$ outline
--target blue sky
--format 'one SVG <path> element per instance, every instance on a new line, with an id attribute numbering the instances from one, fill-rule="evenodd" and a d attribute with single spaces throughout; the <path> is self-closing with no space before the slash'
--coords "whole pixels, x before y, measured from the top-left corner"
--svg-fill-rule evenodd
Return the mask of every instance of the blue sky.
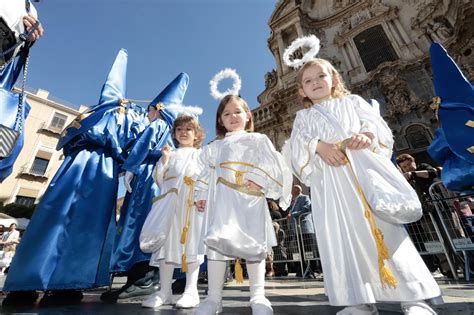
<path id="1" fill-rule="evenodd" d="M 276 0 L 78 0 L 74 1 L 54 0 L 44 0 L 35 4 L 46 33 L 35 45 L 32 50 L 27 86 L 49 90 L 51 95 L 75 104 L 93 105 L 98 101 L 100 90 L 115 56 L 120 48 L 126 48 L 129 52 L 127 86 L 127 96 L 133 99 L 152 99 L 181 71 L 189 73 L 190 84 L 185 97 L 185 104 L 201 106 L 204 110 L 201 121 L 208 134 L 207 141 L 214 137 L 214 124 L 217 102 L 209 94 L 209 81 L 217 72 L 226 67 L 235 68 L 243 80 L 241 94 L 253 109 L 258 105 L 256 97 L 264 90 L 264 74 L 275 67 L 275 61 L 267 45 L 270 30 L 267 23 L 275 7 Z M 222 83 L 219 89 L 224 90 L 232 83 L 228 80 Z"/>
<path id="2" fill-rule="evenodd" d="M 152 99 L 180 72 L 187 72 L 190 77 L 190 82 L 184 101 L 186 105 L 201 106 L 205 111 L 200 120 L 207 133 L 207 142 L 214 137 L 215 112 L 218 102 L 209 95 L 209 80 L 218 72 L 226 67 L 235 68 L 242 79 L 241 95 L 253 109 L 258 106 L 257 97 L 264 89 L 264 74 L 275 67 L 275 61 L 266 43 L 271 31 L 267 24 L 277 0 L 77 0 L 73 1 L 57 0 L 44 0 L 35 4 L 46 33 L 32 48 L 27 85 L 33 88 L 41 88 L 49 91 L 51 95 L 74 104 L 93 105 L 97 103 L 102 85 L 119 49 L 124 48 L 128 51 L 127 97 L 134 99 Z M 226 79 L 220 86 L 221 92 L 233 83 Z M 122 183 L 119 189 L 119 195 L 125 194 Z"/>

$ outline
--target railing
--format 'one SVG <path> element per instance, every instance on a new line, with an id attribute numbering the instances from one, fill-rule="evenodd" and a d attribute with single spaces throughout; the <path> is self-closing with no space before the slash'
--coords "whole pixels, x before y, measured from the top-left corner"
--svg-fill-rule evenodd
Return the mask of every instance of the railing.
<path id="1" fill-rule="evenodd" d="M 50 172 L 47 168 L 46 170 L 42 167 L 37 167 L 33 166 L 29 167 L 28 165 L 24 165 L 21 169 L 20 172 L 21 174 L 28 175 L 41 178 L 44 179 L 49 177 L 49 174 Z"/>

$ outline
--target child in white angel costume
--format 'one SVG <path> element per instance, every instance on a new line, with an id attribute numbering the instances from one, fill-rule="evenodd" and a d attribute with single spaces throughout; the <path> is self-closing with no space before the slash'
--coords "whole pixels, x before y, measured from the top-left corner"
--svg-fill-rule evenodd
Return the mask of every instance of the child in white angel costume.
<path id="1" fill-rule="evenodd" d="M 281 154 L 277 152 L 266 135 L 254 133 L 252 115 L 246 102 L 238 96 L 230 94 L 222 98 L 217 111 L 216 120 L 216 132 L 218 139 L 203 148 L 199 159 L 204 169 L 197 187 L 198 194 L 196 198 L 198 210 L 206 212 L 203 227 L 203 243 L 207 246 L 206 253 L 208 257 L 208 296 L 205 302 L 201 303 L 195 314 L 215 314 L 222 311 L 222 291 L 226 267 L 226 260 L 241 258 L 245 259 L 249 277 L 251 314 L 273 314 L 271 303 L 265 296 L 264 286 L 265 274 L 265 259 L 272 246 L 277 244 L 266 198 L 279 199 L 283 209 L 287 209 L 291 197 L 292 175 Z M 208 185 L 202 184 L 207 181 Z"/>
<path id="2" fill-rule="evenodd" d="M 160 290 L 147 298 L 143 303 L 142 307 L 156 308 L 165 304 L 171 304 L 172 290 L 172 279 L 174 268 L 181 265 L 182 272 L 186 272 L 186 286 L 183 294 L 176 304 L 176 308 L 194 308 L 200 303 L 197 287 L 199 268 L 204 256 L 198 254 L 198 244 L 200 240 L 203 214 L 197 211 L 194 205 L 194 188 L 201 169 L 198 163 L 198 157 L 201 151 L 200 147 L 204 137 L 204 133 L 197 120 L 189 115 L 178 116 L 174 122 L 172 132 L 173 139 L 178 148 L 173 152 L 169 146 L 162 148 L 162 156 L 156 166 L 153 176 L 162 193 L 153 200 L 153 207 L 144 224 L 140 237 L 140 247 L 145 252 L 152 252 L 150 265 L 159 267 L 160 279 Z"/>
<path id="3" fill-rule="evenodd" d="M 360 172 L 360 166 L 366 163 L 364 156 L 371 155 L 376 161 L 376 166 L 381 170 L 389 168 L 393 137 L 389 128 L 375 109 L 357 95 L 351 95 L 344 86 L 341 77 L 332 64 L 323 59 L 312 59 L 299 70 L 297 81 L 298 89 L 306 108 L 297 112 L 291 136 L 284 148 L 284 155 L 291 160 L 292 171 L 311 189 L 312 208 L 321 260 L 324 272 L 325 290 L 331 305 L 348 306 L 337 314 L 378 314 L 375 302 L 401 302 L 403 314 L 437 314 L 423 301 L 429 299 L 442 304 L 441 291 L 408 236 L 402 225 L 387 222 L 374 215 L 366 199 L 377 189 L 381 197 L 385 188 L 376 186 L 375 182 L 365 191 L 360 190 L 360 181 L 368 177 L 379 178 L 369 166 Z M 390 200 L 392 209 L 405 202 L 404 198 Z M 354 163 L 359 166 L 358 176 L 353 172 Z M 413 193 L 405 198 L 417 198 Z M 386 194 L 394 195 L 387 189 Z M 346 147 L 341 149 L 340 143 Z"/>

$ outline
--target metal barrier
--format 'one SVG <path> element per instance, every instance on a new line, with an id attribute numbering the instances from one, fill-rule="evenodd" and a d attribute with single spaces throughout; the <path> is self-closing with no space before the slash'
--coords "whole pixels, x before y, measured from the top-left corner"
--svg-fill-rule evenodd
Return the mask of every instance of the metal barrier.
<path id="1" fill-rule="evenodd" d="M 436 213 L 439 218 L 447 240 L 453 251 L 463 253 L 464 267 L 464 276 L 466 281 L 470 281 L 470 257 L 474 248 L 474 218 L 472 215 L 474 194 L 459 194 L 447 190 L 441 182 L 435 182 L 430 186 L 429 191 L 431 200 L 427 201 L 432 204 L 436 210 Z M 453 270 L 453 275 L 456 276 L 456 270 Z"/>

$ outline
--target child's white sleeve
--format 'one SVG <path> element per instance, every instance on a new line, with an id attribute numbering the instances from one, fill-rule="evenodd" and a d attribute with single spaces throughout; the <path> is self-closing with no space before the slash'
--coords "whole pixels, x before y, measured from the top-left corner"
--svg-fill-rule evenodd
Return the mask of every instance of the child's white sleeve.
<path id="1" fill-rule="evenodd" d="M 163 163 L 163 159 L 161 157 L 159 160 L 156 164 L 152 174 L 153 179 L 160 189 L 162 188 L 162 184 L 164 180 L 164 175 L 167 171 L 169 163 L 169 161 L 172 157 L 175 154 L 171 153 L 170 157 L 166 163 Z"/>
<path id="2" fill-rule="evenodd" d="M 394 142 L 392 133 L 389 127 L 385 121 L 377 111 L 368 103 L 364 99 L 357 95 L 352 95 L 354 107 L 359 117 L 361 124 L 361 128 L 360 132 L 370 132 L 374 134 L 375 138 L 373 142 L 373 147 L 379 149 L 382 154 L 390 157 L 391 155 Z"/>
<path id="3" fill-rule="evenodd" d="M 275 200 L 279 199 L 280 208 L 286 209 L 288 207 L 291 200 L 292 176 L 291 172 L 282 155 L 278 152 L 276 150 L 268 137 L 263 134 L 259 134 L 257 143 L 259 151 L 258 164 L 255 169 L 245 175 L 245 179 L 250 180 L 261 186 L 264 193 L 267 198 L 275 199 Z"/>
<path id="4" fill-rule="evenodd" d="M 211 175 L 215 168 L 212 157 L 213 157 L 212 150 L 213 145 L 211 144 L 204 147 L 201 151 L 198 157 L 198 166 L 201 170 L 199 174 L 196 179 L 195 190 L 195 201 L 204 200 L 208 200 L 208 193 L 210 182 Z"/>
<path id="5" fill-rule="evenodd" d="M 319 140 L 318 136 L 310 134 L 310 122 L 306 121 L 305 111 L 299 111 L 295 119 L 291 136 L 289 142 L 289 147 L 285 148 L 291 157 L 291 167 L 293 172 L 305 185 L 310 186 L 310 176 L 315 169 L 316 168 L 320 169 L 323 165 L 322 159 L 316 154 L 316 150 Z"/>

